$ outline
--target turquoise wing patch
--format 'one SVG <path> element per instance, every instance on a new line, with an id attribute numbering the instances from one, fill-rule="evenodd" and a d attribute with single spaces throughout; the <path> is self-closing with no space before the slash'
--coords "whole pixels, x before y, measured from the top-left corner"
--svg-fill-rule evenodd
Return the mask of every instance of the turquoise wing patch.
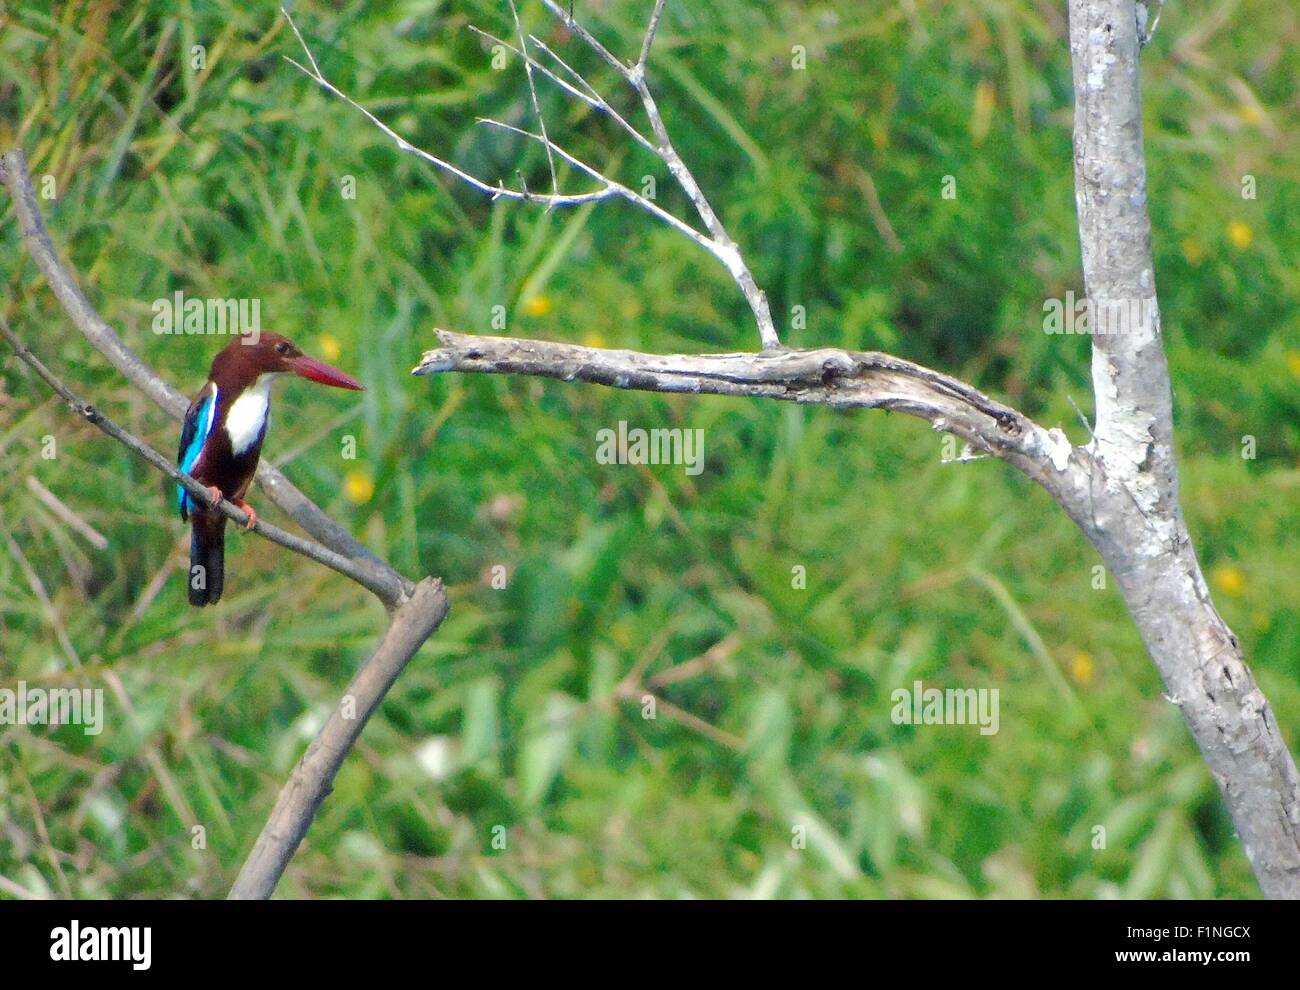
<path id="1" fill-rule="evenodd" d="M 215 419 L 217 390 L 216 385 L 211 385 L 209 393 L 194 411 L 192 416 L 187 417 L 183 429 L 177 466 L 183 473 L 190 473 L 212 428 Z M 189 497 L 183 486 L 177 485 L 177 504 L 183 516 L 186 512 L 195 508 L 194 502 Z"/>

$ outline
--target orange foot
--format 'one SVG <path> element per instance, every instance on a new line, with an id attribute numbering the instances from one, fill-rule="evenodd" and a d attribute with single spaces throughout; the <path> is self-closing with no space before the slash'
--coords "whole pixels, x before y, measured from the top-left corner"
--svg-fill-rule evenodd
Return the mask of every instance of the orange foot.
<path id="1" fill-rule="evenodd" d="M 234 504 L 248 515 L 248 520 L 244 527 L 246 531 L 251 531 L 255 526 L 258 519 L 257 514 L 251 505 L 241 500 L 235 500 Z"/>
<path id="2" fill-rule="evenodd" d="M 224 496 L 221 490 L 215 486 L 205 486 L 211 495 L 213 500 L 214 506 L 222 501 Z"/>

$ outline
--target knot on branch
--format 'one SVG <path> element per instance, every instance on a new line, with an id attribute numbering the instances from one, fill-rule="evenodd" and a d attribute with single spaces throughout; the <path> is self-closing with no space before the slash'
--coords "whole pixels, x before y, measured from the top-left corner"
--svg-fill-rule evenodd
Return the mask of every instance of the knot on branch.
<path id="1" fill-rule="evenodd" d="M 846 354 L 829 354 L 821 361 L 821 382 L 825 385 L 830 385 L 837 379 L 842 378 L 855 377 L 861 369 L 859 363 L 855 361 Z"/>

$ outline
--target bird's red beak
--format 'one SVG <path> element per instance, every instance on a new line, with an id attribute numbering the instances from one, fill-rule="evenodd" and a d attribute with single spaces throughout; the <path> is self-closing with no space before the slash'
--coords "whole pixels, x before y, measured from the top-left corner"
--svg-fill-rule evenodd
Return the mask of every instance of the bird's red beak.
<path id="1" fill-rule="evenodd" d="M 302 354 L 288 362 L 294 373 L 309 380 L 322 384 L 352 390 L 363 390 L 364 386 L 348 375 L 320 361 Z"/>

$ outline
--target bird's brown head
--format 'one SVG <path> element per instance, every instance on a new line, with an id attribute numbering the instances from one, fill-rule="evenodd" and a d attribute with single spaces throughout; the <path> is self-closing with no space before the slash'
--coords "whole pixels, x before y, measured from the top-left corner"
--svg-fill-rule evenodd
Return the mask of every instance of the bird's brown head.
<path id="1" fill-rule="evenodd" d="M 270 332 L 242 334 L 219 353 L 213 362 L 212 379 L 230 378 L 251 382 L 265 374 L 291 373 L 321 384 L 353 390 L 361 390 L 365 387 L 347 374 L 305 354 L 288 337 Z"/>

